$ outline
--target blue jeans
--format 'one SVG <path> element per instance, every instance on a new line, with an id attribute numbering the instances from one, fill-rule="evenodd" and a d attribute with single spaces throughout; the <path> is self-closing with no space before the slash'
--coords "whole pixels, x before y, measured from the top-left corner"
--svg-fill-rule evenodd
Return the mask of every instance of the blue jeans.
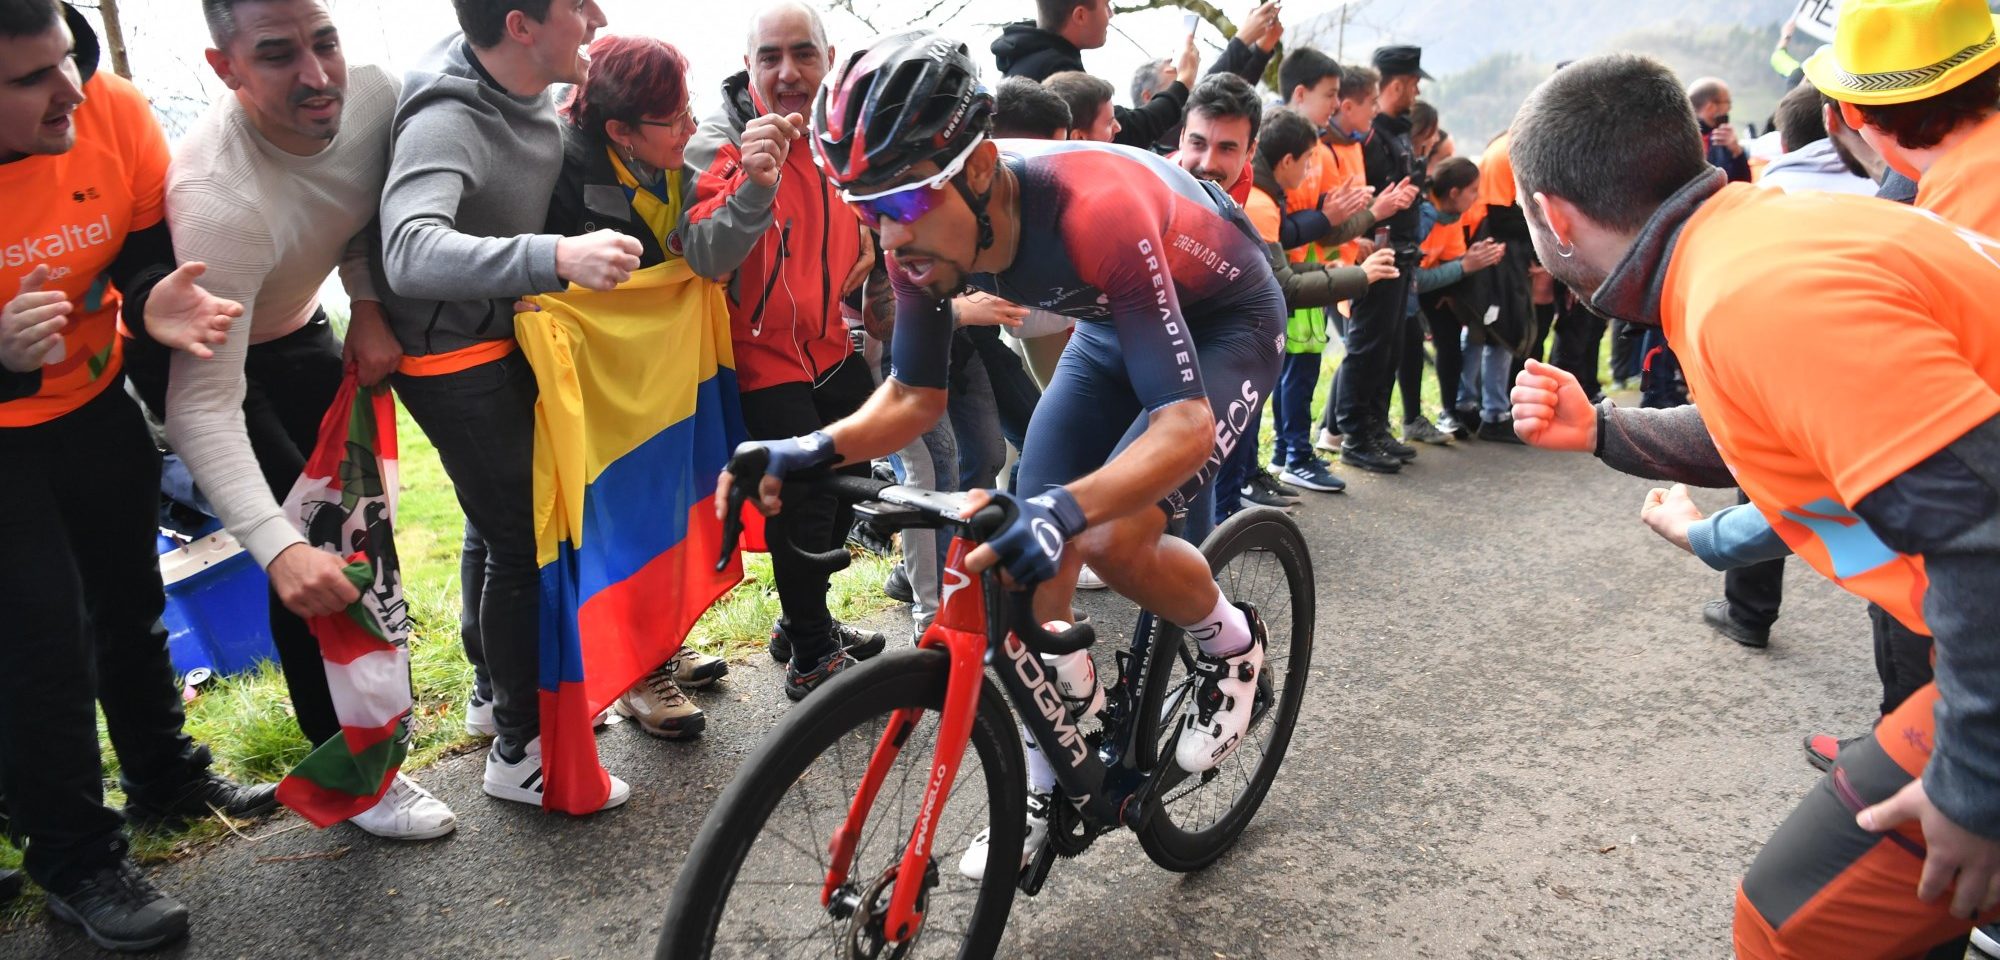
<path id="1" fill-rule="evenodd" d="M 1285 467 L 1299 466 L 1316 459 L 1311 432 L 1314 424 L 1310 409 L 1311 398 L 1321 375 L 1323 353 L 1288 353 L 1283 356 L 1276 394 L 1274 413 L 1276 434 L 1273 461 Z"/>
<path id="2" fill-rule="evenodd" d="M 1459 397 L 1461 403 L 1476 396 L 1480 399 L 1481 419 L 1486 422 L 1498 422 L 1506 418 L 1510 409 L 1509 392 L 1509 376 L 1512 364 L 1512 355 L 1505 347 L 1490 341 L 1477 344 L 1471 342 L 1468 333 L 1463 348 L 1466 361 L 1461 375 Z"/>
<path id="3" fill-rule="evenodd" d="M 993 488 L 1005 459 L 1008 443 L 1021 450 L 1028 424 L 1042 393 L 1017 354 L 1001 340 L 996 327 L 961 328 L 954 339 L 950 386 L 949 417 L 957 440 L 958 490 Z"/>

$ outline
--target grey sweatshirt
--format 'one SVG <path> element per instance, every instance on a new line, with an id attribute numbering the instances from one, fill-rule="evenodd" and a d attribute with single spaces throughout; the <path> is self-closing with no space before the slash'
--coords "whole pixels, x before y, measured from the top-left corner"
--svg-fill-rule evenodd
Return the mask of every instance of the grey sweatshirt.
<path id="1" fill-rule="evenodd" d="M 513 338 L 513 301 L 522 296 L 564 289 L 556 268 L 557 236 L 541 233 L 562 164 L 562 136 L 550 93 L 517 99 L 486 77 L 462 38 L 454 34 L 425 56 L 406 77 L 395 117 L 389 171 L 381 202 L 384 270 L 389 290 L 383 299 L 391 326 L 409 356 L 438 355 L 486 341 Z"/>

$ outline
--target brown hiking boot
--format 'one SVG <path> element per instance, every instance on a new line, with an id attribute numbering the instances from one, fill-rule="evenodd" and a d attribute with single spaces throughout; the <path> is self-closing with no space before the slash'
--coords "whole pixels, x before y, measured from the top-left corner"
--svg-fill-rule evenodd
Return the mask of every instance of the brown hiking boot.
<path id="1" fill-rule="evenodd" d="M 646 676 L 615 701 L 614 707 L 620 715 L 636 721 L 648 734 L 667 739 L 684 739 L 699 735 L 705 727 L 705 713 L 686 697 L 672 677 L 671 662 Z"/>

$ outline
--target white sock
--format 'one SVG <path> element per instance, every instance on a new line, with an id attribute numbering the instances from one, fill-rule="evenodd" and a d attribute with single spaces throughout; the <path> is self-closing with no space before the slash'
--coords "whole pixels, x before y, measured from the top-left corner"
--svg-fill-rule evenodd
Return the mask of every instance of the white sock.
<path id="1" fill-rule="evenodd" d="M 1029 791 L 1035 794 L 1052 794 L 1055 786 L 1055 776 L 1052 766 L 1024 725 L 1022 733 L 1027 765 L 1027 779 Z"/>
<path id="2" fill-rule="evenodd" d="M 1243 653 L 1251 647 L 1253 640 L 1246 617 L 1218 591 L 1218 599 L 1213 610 L 1194 624 L 1178 624 L 1188 635 L 1196 640 L 1202 653 L 1224 658 Z"/>

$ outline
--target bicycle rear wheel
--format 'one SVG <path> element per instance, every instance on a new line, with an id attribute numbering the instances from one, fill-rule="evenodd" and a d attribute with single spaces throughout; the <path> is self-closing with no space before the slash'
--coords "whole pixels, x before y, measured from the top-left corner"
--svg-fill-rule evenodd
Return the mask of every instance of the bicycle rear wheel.
<path id="1" fill-rule="evenodd" d="M 1312 653 L 1315 612 L 1314 579 L 1304 537 L 1290 517 L 1272 508 L 1249 508 L 1229 518 L 1208 537 L 1202 548 L 1227 599 L 1254 604 L 1265 621 L 1268 643 L 1253 721 L 1236 751 L 1209 773 L 1190 776 L 1164 794 L 1161 808 L 1138 838 L 1151 859 L 1166 869 L 1185 872 L 1208 866 L 1235 842 L 1259 808 L 1283 761 L 1301 705 Z M 1180 629 L 1160 621 L 1149 653 L 1139 715 L 1142 761 L 1151 768 L 1163 756 L 1171 764 L 1175 732 L 1193 694 L 1192 664 L 1197 650 Z"/>
<path id="2" fill-rule="evenodd" d="M 957 857 L 981 829 L 990 829 L 994 862 L 1018 862 L 1025 829 L 1025 776 L 1018 732 L 998 690 L 986 682 L 967 749 L 939 818 L 931 865 L 920 901 L 926 919 L 915 941 L 888 946 L 867 920 L 869 906 L 885 910 L 896 882 L 893 871 L 906 848 L 930 775 L 939 715 L 945 698 L 948 657 L 943 651 L 910 649 L 880 656 L 837 677 L 789 713 L 757 749 L 710 810 L 671 895 L 657 958 L 683 960 L 700 958 L 869 957 L 991 957 L 999 943 L 1013 899 L 1016 870 L 989 870 L 983 883 L 959 875 Z M 905 707 L 923 710 L 875 799 L 848 874 L 833 908 L 821 904 L 831 838 L 841 823 L 892 713 Z"/>

